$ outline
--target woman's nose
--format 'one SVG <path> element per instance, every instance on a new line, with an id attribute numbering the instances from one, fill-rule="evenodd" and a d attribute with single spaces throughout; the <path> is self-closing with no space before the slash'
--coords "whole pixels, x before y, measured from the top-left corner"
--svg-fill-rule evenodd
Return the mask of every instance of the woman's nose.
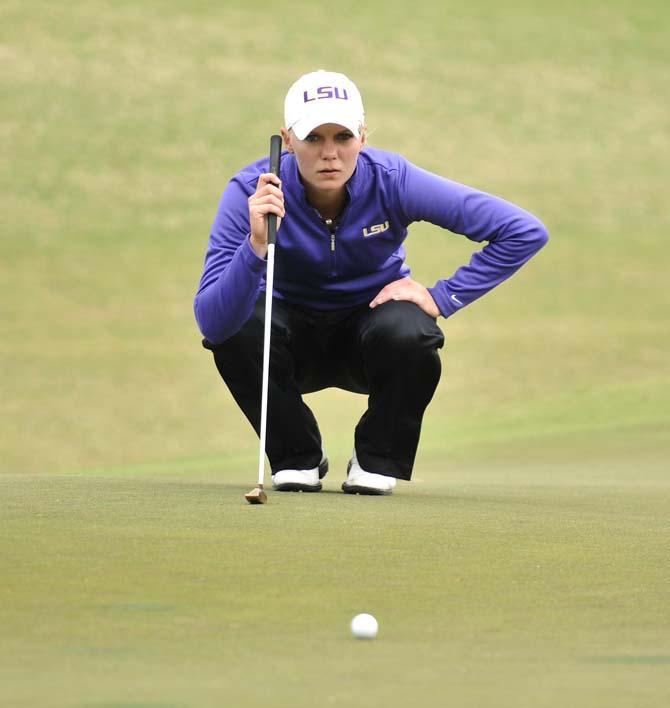
<path id="1" fill-rule="evenodd" d="M 324 141 L 322 155 L 325 158 L 329 158 L 331 159 L 337 156 L 335 141 Z"/>

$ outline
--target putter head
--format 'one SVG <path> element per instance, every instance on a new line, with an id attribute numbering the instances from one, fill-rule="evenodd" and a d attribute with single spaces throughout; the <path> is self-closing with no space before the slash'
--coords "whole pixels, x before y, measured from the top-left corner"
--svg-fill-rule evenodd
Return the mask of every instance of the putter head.
<path id="1" fill-rule="evenodd" d="M 251 504 L 265 504 L 267 501 L 267 496 L 262 487 L 259 486 L 245 495 L 246 501 Z"/>

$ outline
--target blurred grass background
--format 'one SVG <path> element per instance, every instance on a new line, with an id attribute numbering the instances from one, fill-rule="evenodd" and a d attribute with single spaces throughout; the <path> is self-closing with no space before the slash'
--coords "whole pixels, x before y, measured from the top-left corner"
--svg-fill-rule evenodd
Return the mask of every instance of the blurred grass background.
<path id="1" fill-rule="evenodd" d="M 663 249 L 670 218 L 664 205 L 670 140 L 667 127 L 668 8 L 663 2 L 528 2 L 420 3 L 411 9 L 379 2 L 341 2 L 332 12 L 312 3 L 69 2 L 65 4 L 4 0 L 0 8 L 0 80 L 2 84 L 0 202 L 0 282 L 2 382 L 2 471 L 69 471 L 139 463 L 214 457 L 236 451 L 253 458 L 256 442 L 200 346 L 191 306 L 219 193 L 236 170 L 267 151 L 268 136 L 282 125 L 284 90 L 302 72 L 323 67 L 348 72 L 363 91 L 373 145 L 400 152 L 423 167 L 516 201 L 539 216 L 550 228 L 551 244 L 515 278 L 446 323 L 445 374 L 427 418 L 421 455 L 433 450 L 446 464 L 475 457 L 493 458 L 514 443 L 545 439 L 547 454 L 565 454 L 565 434 L 594 435 L 592 444 L 606 454 L 607 439 L 667 454 L 669 403 L 667 259 Z M 454 271 L 473 251 L 467 240 L 418 223 L 406 243 L 415 277 L 428 285 Z M 331 456 L 344 465 L 364 399 L 332 390 L 312 397 Z"/>

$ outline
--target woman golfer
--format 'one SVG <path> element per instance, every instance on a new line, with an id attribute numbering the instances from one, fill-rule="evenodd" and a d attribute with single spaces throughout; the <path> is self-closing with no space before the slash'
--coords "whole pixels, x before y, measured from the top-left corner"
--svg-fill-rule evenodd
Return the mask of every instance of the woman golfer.
<path id="1" fill-rule="evenodd" d="M 210 236 L 203 273 L 195 300 L 195 315 L 207 348 L 211 350 L 219 373 L 257 434 L 260 427 L 264 284 L 268 213 L 276 214 L 279 220 L 274 277 L 266 450 L 276 491 L 319 491 L 327 469 L 319 427 L 301 395 L 333 386 L 368 396 L 368 407 L 355 428 L 353 452 L 342 488 L 345 493 L 390 494 L 398 479 L 410 480 L 424 413 L 442 373 L 438 352 L 445 339 L 435 320 L 453 315 L 511 276 L 547 242 L 547 230 L 535 217 L 511 203 L 421 169 L 397 154 L 367 147 L 363 102 L 356 86 L 343 74 L 318 71 L 300 77 L 287 92 L 285 103 L 284 153 L 279 178 L 268 172 L 268 157 L 241 170 L 225 188 Z M 411 223 L 424 220 L 486 245 L 452 275 L 427 288 L 411 279 L 403 245 Z"/>

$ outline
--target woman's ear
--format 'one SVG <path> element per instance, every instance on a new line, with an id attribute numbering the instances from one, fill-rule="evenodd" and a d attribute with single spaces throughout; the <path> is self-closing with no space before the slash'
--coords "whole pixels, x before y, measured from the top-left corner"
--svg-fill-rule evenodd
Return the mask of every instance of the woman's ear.
<path id="1" fill-rule="evenodd" d="M 289 131 L 284 128 L 283 127 L 280 131 L 286 148 L 289 153 L 293 153 L 292 139 L 292 135 L 290 131 Z"/>

